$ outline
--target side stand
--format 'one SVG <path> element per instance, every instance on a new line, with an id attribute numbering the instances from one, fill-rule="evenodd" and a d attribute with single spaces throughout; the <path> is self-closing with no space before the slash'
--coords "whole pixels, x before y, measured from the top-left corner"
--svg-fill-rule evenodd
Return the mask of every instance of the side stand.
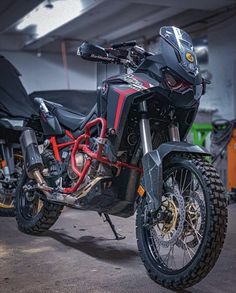
<path id="1" fill-rule="evenodd" d="M 111 228 L 116 240 L 122 240 L 126 238 L 126 237 L 121 235 L 117 232 L 115 227 L 109 215 L 105 213 L 99 213 L 99 216 L 101 216 L 104 222 L 107 222 Z"/>

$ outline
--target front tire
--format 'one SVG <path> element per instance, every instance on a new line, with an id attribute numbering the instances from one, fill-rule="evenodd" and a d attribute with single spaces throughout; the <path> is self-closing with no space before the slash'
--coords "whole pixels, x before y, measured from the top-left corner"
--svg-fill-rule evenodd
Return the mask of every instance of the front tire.
<path id="1" fill-rule="evenodd" d="M 22 232 L 26 234 L 34 235 L 38 235 L 49 230 L 52 225 L 56 222 L 61 213 L 63 209 L 62 205 L 52 203 L 43 198 L 35 191 L 28 192 L 24 191 L 24 186 L 27 184 L 31 184 L 32 180 L 29 179 L 25 171 L 17 187 L 16 192 L 16 220 L 18 225 L 18 229 Z"/>
<path id="2" fill-rule="evenodd" d="M 136 221 L 136 232 L 138 248 L 143 262 L 150 277 L 157 283 L 166 288 L 177 290 L 192 286 L 197 283 L 206 276 L 216 263 L 223 245 L 227 226 L 227 205 L 223 186 L 215 168 L 202 158 L 193 157 L 193 158 L 172 157 L 164 167 L 164 180 L 163 209 L 176 214 L 176 216 L 169 218 L 168 222 L 157 223 L 155 227 L 151 226 L 145 224 L 145 213 L 146 201 L 144 197 L 141 203 L 138 207 Z M 173 184 L 173 190 L 169 187 Z M 176 188 L 180 191 L 176 193 Z"/>

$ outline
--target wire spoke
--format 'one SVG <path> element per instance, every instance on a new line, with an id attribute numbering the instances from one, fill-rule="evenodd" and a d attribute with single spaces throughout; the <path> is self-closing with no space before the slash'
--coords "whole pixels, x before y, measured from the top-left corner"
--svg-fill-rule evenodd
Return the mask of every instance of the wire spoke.
<path id="1" fill-rule="evenodd" d="M 192 261 L 192 258 L 195 254 L 195 252 L 187 245 L 186 241 L 184 241 L 181 239 L 180 239 L 184 245 L 188 254 L 189 257 Z M 191 255 L 192 252 L 192 256 Z"/>
<path id="2" fill-rule="evenodd" d="M 195 227 L 194 227 L 192 222 L 190 218 L 191 223 L 190 223 L 186 220 L 185 220 L 188 225 L 190 225 L 194 232 L 198 240 L 199 243 L 200 241 L 201 240 L 197 237 L 203 238 L 203 235 L 200 234 L 199 231 L 197 231 Z"/>
<path id="3" fill-rule="evenodd" d="M 183 190 L 185 185 L 186 179 L 188 172 L 188 170 L 186 170 L 184 179 L 183 186 L 181 190 L 181 194 L 183 195 L 184 191 Z"/>
<path id="4" fill-rule="evenodd" d="M 182 184 L 183 170 L 182 168 L 180 171 L 180 180 L 178 186 L 179 184 L 179 191 L 181 191 Z"/>
<path id="5" fill-rule="evenodd" d="M 191 174 L 191 179 L 187 186 L 183 189 L 182 194 L 186 191 L 188 187 L 192 184 L 193 180 L 193 176 Z M 191 190 L 191 189 L 190 188 L 190 190 Z"/>

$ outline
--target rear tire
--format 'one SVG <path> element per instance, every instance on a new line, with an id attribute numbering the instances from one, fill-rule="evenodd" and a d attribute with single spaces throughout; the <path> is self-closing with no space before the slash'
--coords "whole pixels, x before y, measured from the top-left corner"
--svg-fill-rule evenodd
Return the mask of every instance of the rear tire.
<path id="1" fill-rule="evenodd" d="M 144 197 L 141 203 L 138 207 L 136 221 L 136 232 L 138 248 L 143 262 L 150 277 L 154 281 L 164 287 L 170 289 L 178 290 L 192 286 L 197 283 L 208 274 L 215 264 L 220 254 L 224 241 L 227 224 L 227 207 L 226 200 L 222 183 L 214 167 L 207 162 L 202 158 L 192 158 L 172 157 L 164 167 L 164 181 L 172 171 L 178 168 L 185 168 L 193 173 L 199 181 L 199 186 L 201 183 L 202 192 L 205 203 L 205 216 L 203 217 L 204 223 L 201 229 L 202 234 L 196 249 L 195 255 L 191 257 L 188 263 L 180 269 L 176 267 L 180 264 L 172 259 L 171 262 L 175 264 L 176 269 L 171 268 L 168 263 L 170 256 L 169 257 L 164 254 L 162 259 L 160 253 L 161 247 L 159 242 L 157 246 L 156 242 L 149 239 L 155 235 L 150 232 L 152 228 L 147 228 L 144 224 L 144 213 L 146 202 Z M 185 237 L 189 228 L 187 224 L 183 229 L 178 239 L 173 245 L 178 247 L 171 250 L 178 256 L 178 250 L 181 245 L 182 238 L 187 248 L 182 244 L 183 250 L 188 250 L 188 245 L 196 245 L 191 242 L 186 242 Z M 185 195 L 185 190 L 181 195 L 184 199 L 193 197 L 196 195 Z M 152 246 L 156 245 L 156 250 L 156 254 L 152 253 Z M 191 187 L 189 193 L 196 194 L 195 189 Z M 185 219 L 187 219 L 187 207 L 185 210 Z M 179 180 L 174 177 L 173 183 Z M 168 257 L 168 261 L 166 265 L 166 258 Z M 193 235 L 197 235 L 195 230 Z"/>
<path id="2" fill-rule="evenodd" d="M 37 210 L 35 215 L 31 215 L 31 211 L 25 212 L 26 204 L 28 203 L 25 192 L 22 187 L 30 180 L 27 176 L 25 171 L 17 187 L 16 192 L 16 219 L 18 226 L 18 228 L 21 232 L 32 235 L 38 235 L 50 229 L 52 225 L 54 225 L 61 213 L 63 209 L 62 205 L 52 203 L 46 200 L 42 200 L 38 197 L 35 197 L 35 199 L 32 199 L 32 206 L 37 205 L 38 210 Z M 40 204 L 40 209 L 38 208 Z M 33 198 L 34 194 L 32 197 Z"/>

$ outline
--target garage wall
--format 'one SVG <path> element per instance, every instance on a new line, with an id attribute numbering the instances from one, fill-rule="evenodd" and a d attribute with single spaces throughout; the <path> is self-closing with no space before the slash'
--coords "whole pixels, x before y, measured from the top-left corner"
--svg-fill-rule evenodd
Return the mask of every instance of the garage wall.
<path id="1" fill-rule="evenodd" d="M 97 86 L 100 87 L 101 87 L 103 81 L 110 77 L 117 75 L 118 75 L 122 74 L 126 72 L 126 69 L 121 64 L 120 66 L 115 64 L 106 64 L 98 63 L 97 66 Z"/>
<path id="2" fill-rule="evenodd" d="M 217 115 L 223 118 L 230 119 L 236 118 L 236 89 L 235 85 L 236 81 L 236 40 L 235 25 L 236 17 L 235 17 L 213 28 L 208 31 L 209 57 L 209 62 L 208 69 L 212 76 L 212 84 L 208 86 L 207 93 L 202 99 L 201 103 L 201 107 L 208 108 L 218 108 L 218 113 Z"/>
<path id="3" fill-rule="evenodd" d="M 42 54 L 40 58 L 34 53 L 15 52 L 1 51 L 0 54 L 4 56 L 10 60 L 22 74 L 22 81 L 26 89 L 29 93 L 33 91 L 44 90 L 67 89 L 66 75 L 63 66 L 61 54 Z M 91 90 L 95 90 L 97 85 L 96 68 L 96 63 L 85 61 L 76 56 L 68 55 L 68 64 L 70 84 L 71 89 Z"/>

